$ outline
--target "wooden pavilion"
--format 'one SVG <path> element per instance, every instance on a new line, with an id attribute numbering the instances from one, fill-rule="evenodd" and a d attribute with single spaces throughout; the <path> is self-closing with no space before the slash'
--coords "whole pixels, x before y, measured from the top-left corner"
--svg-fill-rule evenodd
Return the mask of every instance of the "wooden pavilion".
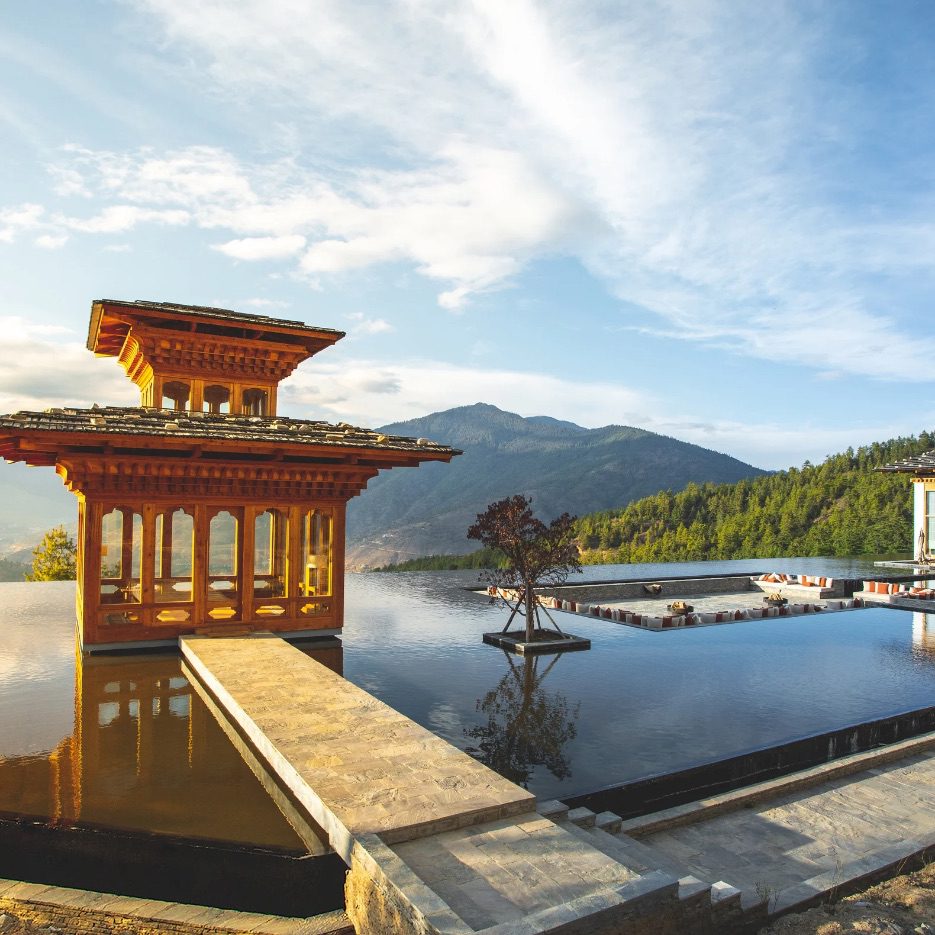
<path id="1" fill-rule="evenodd" d="M 460 451 L 427 440 L 386 435 L 349 425 L 277 417 L 277 386 L 302 362 L 345 336 L 339 331 L 221 309 L 140 301 L 94 300 L 87 346 L 96 355 L 115 357 L 141 392 L 141 407 L 62 408 L 0 416 L 0 455 L 9 461 L 53 467 L 79 499 L 77 619 L 80 644 L 87 652 L 175 643 L 182 633 L 264 631 L 294 636 L 337 634 L 343 625 L 344 536 L 346 503 L 381 469 L 450 459 Z"/>

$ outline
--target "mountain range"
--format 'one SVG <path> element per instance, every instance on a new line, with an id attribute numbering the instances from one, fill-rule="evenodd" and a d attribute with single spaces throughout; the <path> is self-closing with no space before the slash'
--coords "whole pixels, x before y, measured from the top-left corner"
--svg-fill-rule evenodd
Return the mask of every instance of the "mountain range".
<path id="1" fill-rule="evenodd" d="M 464 451 L 449 464 L 431 463 L 412 469 L 395 469 L 372 480 L 362 495 L 348 504 L 347 559 L 349 568 L 373 567 L 428 554 L 460 554 L 478 547 L 464 535 L 478 513 L 493 501 L 519 492 L 532 497 L 534 511 L 546 520 L 565 511 L 579 515 L 618 507 L 662 489 L 679 490 L 691 482 L 730 482 L 767 473 L 735 458 L 638 428 L 614 425 L 591 429 L 545 416 L 527 418 L 480 403 L 380 427 L 386 433 L 429 438 Z"/>

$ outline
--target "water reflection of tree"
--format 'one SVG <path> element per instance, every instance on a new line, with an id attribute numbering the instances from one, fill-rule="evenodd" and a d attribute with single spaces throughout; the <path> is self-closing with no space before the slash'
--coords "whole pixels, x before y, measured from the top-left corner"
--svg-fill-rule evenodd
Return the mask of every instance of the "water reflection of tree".
<path id="1" fill-rule="evenodd" d="M 571 776 L 570 762 L 563 747 L 575 737 L 580 705 L 570 706 L 565 696 L 558 692 L 548 693 L 541 686 L 561 656 L 555 655 L 540 674 L 539 669 L 543 656 L 524 657 L 518 662 L 508 653 L 504 652 L 509 668 L 496 687 L 477 701 L 477 710 L 487 716 L 487 722 L 465 730 L 465 734 L 476 742 L 476 747 L 467 749 L 482 762 L 512 781 L 527 787 L 535 767 L 543 766 L 560 781 Z"/>

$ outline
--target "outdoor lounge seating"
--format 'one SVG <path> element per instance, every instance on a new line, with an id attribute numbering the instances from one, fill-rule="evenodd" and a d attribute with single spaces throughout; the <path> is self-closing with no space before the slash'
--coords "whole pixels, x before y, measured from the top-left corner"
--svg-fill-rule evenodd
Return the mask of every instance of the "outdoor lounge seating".
<path id="1" fill-rule="evenodd" d="M 789 574 L 774 572 L 751 578 L 752 583 L 767 593 L 778 592 L 784 597 L 789 598 L 798 597 L 812 600 L 830 597 L 843 596 L 843 589 L 841 585 L 835 583 L 835 579 L 823 576 Z"/>
<path id="2" fill-rule="evenodd" d="M 909 585 L 892 582 L 865 580 L 863 584 L 863 590 L 855 592 L 855 597 L 873 603 L 894 603 L 906 600 L 913 601 L 935 601 L 935 589 L 914 585 Z"/>

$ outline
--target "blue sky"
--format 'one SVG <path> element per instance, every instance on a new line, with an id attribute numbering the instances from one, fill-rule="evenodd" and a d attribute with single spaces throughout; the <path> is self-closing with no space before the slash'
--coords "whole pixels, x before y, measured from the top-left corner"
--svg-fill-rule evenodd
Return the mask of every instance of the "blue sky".
<path id="1" fill-rule="evenodd" d="M 932 299 L 935 289 L 935 5 L 926 2 L 737 4 L 734 0 L 642 0 L 633 3 L 422 0 L 366 2 L 132 0 L 7 4 L 0 39 L 0 265 L 3 287 L 0 411 L 68 404 L 134 403 L 136 394 L 112 360 L 96 360 L 83 348 L 90 301 L 99 297 L 180 301 L 269 314 L 347 330 L 348 338 L 301 367 L 282 394 L 286 414 L 375 425 L 479 401 L 590 425 L 637 424 L 775 469 L 934 425 Z"/>

